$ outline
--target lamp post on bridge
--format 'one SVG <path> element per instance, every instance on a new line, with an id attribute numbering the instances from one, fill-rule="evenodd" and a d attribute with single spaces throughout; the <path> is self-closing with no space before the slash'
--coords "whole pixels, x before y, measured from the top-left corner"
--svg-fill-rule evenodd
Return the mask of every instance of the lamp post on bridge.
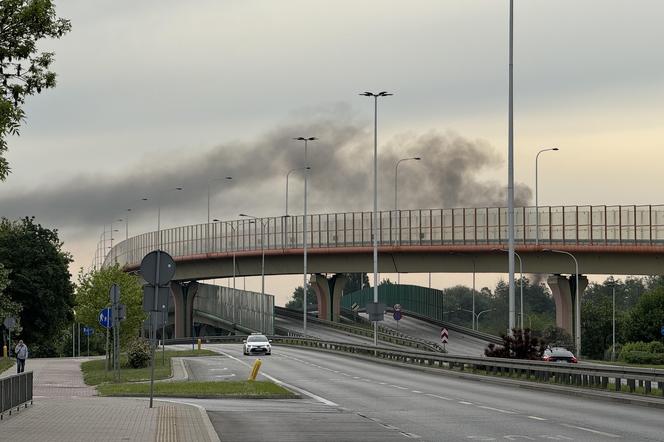
<path id="1" fill-rule="evenodd" d="M 377 227 L 378 221 L 377 196 L 378 187 L 377 170 L 378 159 L 377 144 L 377 120 L 378 98 L 394 95 L 385 91 L 377 93 L 367 92 L 358 94 L 362 96 L 374 98 L 374 170 L 373 179 L 374 183 L 373 208 L 373 224 L 372 228 L 373 242 L 373 261 L 374 279 L 373 302 L 378 304 L 378 255 L 377 251 L 378 245 L 378 231 Z M 374 321 L 374 345 L 377 346 L 377 321 Z"/>
<path id="2" fill-rule="evenodd" d="M 264 284 L 264 278 L 265 274 L 264 267 L 264 256 L 265 258 L 264 249 L 264 224 L 265 220 L 251 215 L 245 214 L 240 214 L 239 217 L 246 217 L 252 219 L 254 223 L 260 222 L 261 228 L 261 295 L 263 295 L 261 299 L 261 331 L 263 331 L 264 314 L 263 309 L 264 297 L 265 293 Z"/>
<path id="3" fill-rule="evenodd" d="M 545 249 L 542 251 L 563 254 L 570 256 L 573 260 L 575 264 L 575 276 L 576 280 L 575 293 L 575 324 L 574 328 L 576 353 L 577 358 L 581 358 L 581 327 L 580 322 L 581 318 L 580 307 L 579 284 L 579 269 L 578 262 L 576 258 L 572 253 L 565 251 L 549 249 Z"/>
<path id="4" fill-rule="evenodd" d="M 177 187 L 168 189 L 158 194 L 156 198 L 157 204 L 157 244 L 156 250 L 161 250 L 161 243 L 160 224 L 161 202 L 163 194 L 169 192 L 178 191 L 182 191 L 184 187 Z M 151 197 L 143 197 L 142 200 L 145 201 L 149 201 Z"/>
<path id="5" fill-rule="evenodd" d="M 538 159 L 540 154 L 547 151 L 556 151 L 560 150 L 556 147 L 552 148 L 548 148 L 540 150 L 536 155 L 535 166 L 535 196 L 536 218 L 536 245 L 539 245 L 539 216 L 538 193 Z"/>
<path id="6" fill-rule="evenodd" d="M 400 227 L 401 222 L 401 218 L 398 213 L 398 168 L 401 162 L 412 160 L 420 161 L 422 157 L 410 157 L 399 159 L 396 163 L 395 167 L 394 202 L 394 206 L 395 216 L 399 218 L 396 224 L 399 234 L 401 230 Z M 397 285 L 401 284 L 400 283 L 400 274 L 397 268 Z M 395 235 L 395 243 L 398 243 L 398 235 Z"/>
<path id="7" fill-rule="evenodd" d="M 225 222 L 224 225 L 230 226 L 232 233 L 232 257 L 233 261 L 232 263 L 233 267 L 232 280 L 233 291 L 232 302 L 232 315 L 233 323 L 235 323 L 235 301 L 236 279 L 236 249 L 237 249 L 235 240 L 236 238 L 236 230 L 232 223 L 233 222 Z M 212 220 L 215 222 L 220 222 L 220 220 L 216 218 Z"/>
<path id="8" fill-rule="evenodd" d="M 307 137 L 300 136 L 292 139 L 304 142 L 304 196 L 303 219 L 303 334 L 305 338 L 307 334 L 307 294 L 308 290 L 307 269 L 307 202 L 308 178 L 309 170 L 307 150 L 308 150 L 308 142 L 317 140 L 317 137 Z"/>
<path id="9" fill-rule="evenodd" d="M 226 177 L 213 178 L 208 180 L 207 185 L 207 221 L 206 230 L 207 248 L 207 252 L 210 253 L 210 237 L 209 233 L 210 217 L 210 211 L 211 189 L 211 183 L 215 181 L 223 181 L 221 180 L 231 181 L 233 178 L 230 176 L 224 176 Z"/>

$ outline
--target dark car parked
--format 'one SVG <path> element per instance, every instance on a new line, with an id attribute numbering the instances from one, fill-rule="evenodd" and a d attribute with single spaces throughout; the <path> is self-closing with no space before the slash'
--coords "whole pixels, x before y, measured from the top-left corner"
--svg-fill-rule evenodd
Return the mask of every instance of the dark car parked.
<path id="1" fill-rule="evenodd" d="M 566 349 L 562 347 L 551 347 L 546 349 L 545 350 L 542 359 L 544 361 L 550 362 L 571 363 L 577 363 L 577 360 L 573 353 Z"/>

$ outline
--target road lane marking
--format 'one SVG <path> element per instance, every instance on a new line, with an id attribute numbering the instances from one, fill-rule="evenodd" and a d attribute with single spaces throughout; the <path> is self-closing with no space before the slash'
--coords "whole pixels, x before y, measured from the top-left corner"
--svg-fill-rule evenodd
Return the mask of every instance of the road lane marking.
<path id="1" fill-rule="evenodd" d="M 531 415 L 527 416 L 528 418 L 541 421 L 546 421 L 547 419 L 535 416 L 529 416 Z"/>
<path id="2" fill-rule="evenodd" d="M 473 403 L 465 401 L 458 401 L 459 404 L 468 405 L 473 405 Z"/>
<path id="3" fill-rule="evenodd" d="M 448 401 L 452 400 L 450 398 L 434 394 L 427 393 L 426 395 L 430 397 L 432 397 Z"/>
<path id="4" fill-rule="evenodd" d="M 322 397 L 310 392 L 306 390 L 292 385 L 275 378 L 264 372 L 261 375 L 278 384 L 296 391 L 301 393 L 328 406 L 337 406 L 339 405 Z M 247 367 L 251 368 L 251 365 L 235 357 L 230 354 L 220 350 L 217 351 Z"/>
<path id="5" fill-rule="evenodd" d="M 394 385 L 390 384 L 390 386 L 395 388 L 403 390 L 407 390 L 407 388 L 405 387 L 400 386 L 396 385 Z"/>
<path id="6" fill-rule="evenodd" d="M 589 432 L 603 436 L 613 438 L 621 438 L 621 436 L 616 434 L 608 433 L 592 429 L 568 424 L 560 424 L 568 428 L 572 428 L 580 430 Z"/>
<path id="7" fill-rule="evenodd" d="M 516 414 L 516 413 L 511 411 L 495 408 L 494 407 L 478 405 L 479 408 L 485 409 L 502 413 L 509 414 Z"/>
<path id="8" fill-rule="evenodd" d="M 421 394 L 422 394 L 422 392 L 417 390 L 411 390 L 412 393 Z"/>

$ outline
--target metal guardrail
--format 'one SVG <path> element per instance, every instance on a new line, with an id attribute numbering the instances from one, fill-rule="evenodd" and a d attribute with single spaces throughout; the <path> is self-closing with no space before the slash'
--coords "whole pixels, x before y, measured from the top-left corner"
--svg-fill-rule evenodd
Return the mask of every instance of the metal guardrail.
<path id="1" fill-rule="evenodd" d="M 387 333 L 382 331 L 378 331 L 378 339 L 388 343 L 437 352 L 444 352 L 444 350 L 436 344 L 422 339 L 405 336 L 391 329 Z M 368 328 L 339 323 L 320 319 L 318 318 L 308 317 L 307 320 L 312 323 L 320 324 L 334 329 L 355 335 L 366 337 L 373 337 L 373 330 Z M 279 307 L 275 307 L 275 313 L 281 315 L 298 319 L 302 317 L 302 313 Z"/>
<path id="2" fill-rule="evenodd" d="M 664 244 L 664 205 L 588 206 L 556 206 L 522 207 L 514 209 L 515 241 L 517 245 L 534 244 L 537 235 L 541 245 L 660 245 Z M 114 245 L 107 254 L 103 254 L 105 244 L 97 248 L 95 262 L 103 260 L 104 265 L 116 262 L 123 266 L 137 266 L 145 255 L 156 248 L 157 244 L 175 258 L 198 255 L 265 250 L 299 249 L 303 247 L 303 216 L 263 217 L 260 223 L 245 219 L 184 226 L 141 234 Z M 384 211 L 378 213 L 378 246 L 490 245 L 504 244 L 508 237 L 508 211 L 506 207 L 483 208 L 428 209 Z M 368 247 L 372 245 L 372 212 L 348 212 L 307 215 L 307 242 L 310 248 Z M 539 236 L 536 230 L 539 218 Z"/>
<path id="3" fill-rule="evenodd" d="M 27 407 L 27 402 L 33 403 L 33 372 L 29 371 L 7 377 L 0 379 L 0 420 L 4 418 L 4 413 L 8 411 L 10 416 L 15 407 L 17 412 L 22 404 Z"/>

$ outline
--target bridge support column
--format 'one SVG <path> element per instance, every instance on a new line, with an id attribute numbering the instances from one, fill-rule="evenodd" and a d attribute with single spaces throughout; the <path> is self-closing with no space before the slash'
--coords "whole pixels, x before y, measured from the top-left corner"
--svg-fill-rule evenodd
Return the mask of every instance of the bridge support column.
<path id="1" fill-rule="evenodd" d="M 565 330 L 574 338 L 575 311 L 576 281 L 575 274 L 567 277 L 557 274 L 548 276 L 547 283 L 551 289 L 556 308 L 556 325 Z M 586 276 L 579 275 L 579 293 L 581 297 L 588 284 L 588 280 Z"/>
<path id="2" fill-rule="evenodd" d="M 339 322 L 340 305 L 344 287 L 347 281 L 345 274 L 335 274 L 329 278 L 321 274 L 315 274 L 312 278 L 311 285 L 316 294 L 318 302 L 318 318 L 336 322 Z"/>
<path id="3" fill-rule="evenodd" d="M 193 309 L 194 299 L 198 289 L 198 282 L 194 281 L 188 282 L 171 282 L 171 291 L 174 302 L 174 326 L 175 338 L 192 337 L 193 313 Z"/>

